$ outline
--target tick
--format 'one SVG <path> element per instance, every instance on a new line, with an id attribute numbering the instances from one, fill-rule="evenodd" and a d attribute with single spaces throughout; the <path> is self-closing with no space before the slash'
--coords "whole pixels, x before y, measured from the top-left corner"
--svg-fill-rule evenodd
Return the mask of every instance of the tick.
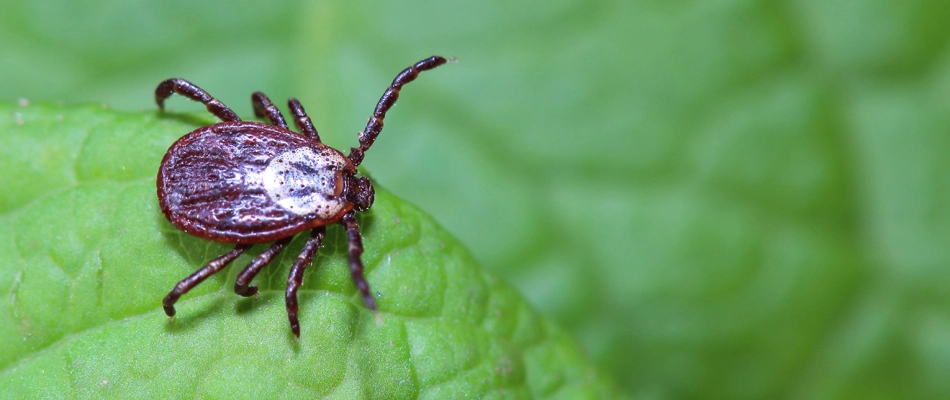
<path id="1" fill-rule="evenodd" d="M 164 110 L 164 102 L 173 92 L 204 104 L 209 111 L 224 122 L 199 128 L 176 141 L 164 155 L 157 177 L 157 193 L 162 212 L 173 225 L 192 235 L 213 241 L 235 244 L 234 249 L 215 259 L 178 283 L 163 300 L 164 311 L 170 317 L 176 315 L 174 305 L 180 297 L 226 266 L 255 244 L 274 242 L 238 274 L 234 287 L 235 293 L 244 297 L 256 295 L 258 288 L 249 284 L 291 241 L 296 234 L 309 230 L 309 238 L 291 268 L 285 293 L 286 309 L 293 334 L 300 338 L 297 292 L 302 283 L 304 271 L 311 263 L 325 235 L 327 224 L 341 224 L 347 233 L 350 274 L 369 310 L 377 311 L 377 305 L 365 277 L 361 255 L 364 249 L 355 213 L 368 210 L 374 202 L 374 187 L 366 176 L 357 176 L 357 168 L 383 128 L 385 115 L 398 98 L 402 87 L 416 78 L 420 72 L 433 69 L 447 62 L 445 58 L 434 56 L 418 62 L 399 73 L 379 100 L 364 130 L 358 134 L 359 147 L 350 149 L 348 156 L 322 143 L 316 130 L 299 101 L 294 98 L 289 99 L 288 105 L 300 134 L 291 131 L 277 107 L 261 92 L 252 93 L 251 100 L 256 117 L 268 119 L 270 125 L 242 120 L 228 107 L 197 86 L 183 79 L 173 78 L 161 82 L 155 90 L 155 98 L 160 110 Z"/>

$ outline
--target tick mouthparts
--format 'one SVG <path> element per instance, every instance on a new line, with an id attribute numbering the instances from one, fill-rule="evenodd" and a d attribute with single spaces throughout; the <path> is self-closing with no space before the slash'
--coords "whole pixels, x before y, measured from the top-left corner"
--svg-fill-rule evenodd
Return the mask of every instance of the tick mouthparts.
<path id="1" fill-rule="evenodd" d="M 368 210 L 374 202 L 375 194 L 374 188 L 370 180 L 366 176 L 362 177 L 348 176 L 346 180 L 345 196 L 354 206 L 355 210 L 360 212 Z"/>

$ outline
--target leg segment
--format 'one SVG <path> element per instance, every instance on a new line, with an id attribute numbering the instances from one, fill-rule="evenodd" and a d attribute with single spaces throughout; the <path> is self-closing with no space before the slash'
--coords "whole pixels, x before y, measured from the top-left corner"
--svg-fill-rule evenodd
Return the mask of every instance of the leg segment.
<path id="1" fill-rule="evenodd" d="M 269 264 L 275 256 L 276 256 L 289 244 L 293 236 L 276 241 L 267 249 L 256 257 L 238 276 L 235 283 L 234 290 L 236 294 L 246 297 L 255 295 L 258 291 L 257 286 L 249 286 L 249 284 L 263 268 Z"/>
<path id="2" fill-rule="evenodd" d="M 397 75 L 390 86 L 384 93 L 378 102 L 374 111 L 365 128 L 359 135 L 360 148 L 352 148 L 348 157 L 353 164 L 358 166 L 363 159 L 365 151 L 367 151 L 376 139 L 384 125 L 383 121 L 386 113 L 398 99 L 402 86 L 416 79 L 420 71 L 430 70 L 448 62 L 445 58 L 437 56 L 432 57 L 422 60 L 407 68 Z"/>
<path id="3" fill-rule="evenodd" d="M 256 117 L 261 118 L 266 116 L 267 118 L 272 124 L 286 129 L 288 127 L 281 113 L 265 94 L 259 91 L 253 93 L 251 97 L 254 111 Z"/>
<path id="4" fill-rule="evenodd" d="M 234 249 L 223 255 L 209 262 L 203 267 L 177 284 L 163 300 L 163 307 L 165 312 L 169 317 L 173 317 L 175 313 L 174 305 L 181 296 L 186 293 L 212 275 L 218 272 L 241 255 L 245 251 L 252 245 L 237 245 Z"/>
<path id="5" fill-rule="evenodd" d="M 364 276 L 364 266 L 360 258 L 364 250 L 357 220 L 356 220 L 354 211 L 350 211 L 342 216 L 341 223 L 346 229 L 348 240 L 349 261 L 352 279 L 362 295 L 364 302 L 369 309 L 374 311 L 378 310 L 375 300 L 371 293 L 369 285 Z"/>
<path id="6" fill-rule="evenodd" d="M 290 98 L 288 104 L 290 109 L 295 118 L 295 122 L 298 129 L 306 136 L 319 142 L 320 142 L 319 134 L 313 125 L 300 102 L 295 98 Z"/>
<path id="7" fill-rule="evenodd" d="M 195 101 L 205 104 L 208 111 L 219 118 L 224 121 L 235 122 L 240 121 L 239 117 L 225 105 L 197 86 L 183 79 L 177 78 L 173 78 L 164 81 L 159 84 L 155 91 L 155 100 L 161 110 L 164 110 L 164 100 L 168 98 L 172 93 L 177 93 Z"/>
<path id="8" fill-rule="evenodd" d="M 287 312 L 293 334 L 299 339 L 300 333 L 299 321 L 297 315 L 298 309 L 297 292 L 299 288 L 303 283 L 303 275 L 305 270 L 311 263 L 325 235 L 325 226 L 321 226 L 312 230 L 310 238 L 299 255 L 292 268 L 289 277 L 285 295 Z"/>

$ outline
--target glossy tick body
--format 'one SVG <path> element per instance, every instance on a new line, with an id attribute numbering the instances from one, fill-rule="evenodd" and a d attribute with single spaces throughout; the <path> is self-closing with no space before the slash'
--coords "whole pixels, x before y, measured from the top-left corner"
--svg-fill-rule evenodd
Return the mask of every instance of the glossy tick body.
<path id="1" fill-rule="evenodd" d="M 171 223 L 187 233 L 213 241 L 236 244 L 235 248 L 210 262 L 178 283 L 163 300 L 164 311 L 170 317 L 175 315 L 174 305 L 180 297 L 237 258 L 254 244 L 273 242 L 238 275 L 234 289 L 239 296 L 252 296 L 259 290 L 250 284 L 254 277 L 282 251 L 296 234 L 310 229 L 310 236 L 291 269 L 285 294 L 287 312 L 293 334 L 299 338 L 297 290 L 302 285 L 305 268 L 310 265 L 325 235 L 327 225 L 339 223 L 347 233 L 350 273 L 368 308 L 376 312 L 377 306 L 364 275 L 362 239 L 355 213 L 370 209 L 374 199 L 373 185 L 367 177 L 356 177 L 358 166 L 382 129 L 385 115 L 398 98 L 402 87 L 415 79 L 421 71 L 430 70 L 447 62 L 445 58 L 434 56 L 418 62 L 399 73 L 378 102 L 364 130 L 359 133 L 359 147 L 351 148 L 348 156 L 323 144 L 301 104 L 293 97 L 287 102 L 300 134 L 290 131 L 281 113 L 263 93 L 255 91 L 250 98 L 257 118 L 265 117 L 271 124 L 243 121 L 227 106 L 190 82 L 175 78 L 162 81 L 155 90 L 155 98 L 160 110 L 164 110 L 164 100 L 174 92 L 204 104 L 207 110 L 224 122 L 200 128 L 182 137 L 171 146 L 163 158 L 157 179 L 157 192 L 162 211 Z"/>

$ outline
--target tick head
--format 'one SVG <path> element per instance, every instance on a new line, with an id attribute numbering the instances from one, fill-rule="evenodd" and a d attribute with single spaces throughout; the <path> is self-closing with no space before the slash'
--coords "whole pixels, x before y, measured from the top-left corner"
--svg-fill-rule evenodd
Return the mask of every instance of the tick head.
<path id="1" fill-rule="evenodd" d="M 345 196 L 347 200 L 353 204 L 356 211 L 360 212 L 368 210 L 373 205 L 375 194 L 373 186 L 370 180 L 366 177 L 357 177 L 349 174 L 346 178 Z"/>

